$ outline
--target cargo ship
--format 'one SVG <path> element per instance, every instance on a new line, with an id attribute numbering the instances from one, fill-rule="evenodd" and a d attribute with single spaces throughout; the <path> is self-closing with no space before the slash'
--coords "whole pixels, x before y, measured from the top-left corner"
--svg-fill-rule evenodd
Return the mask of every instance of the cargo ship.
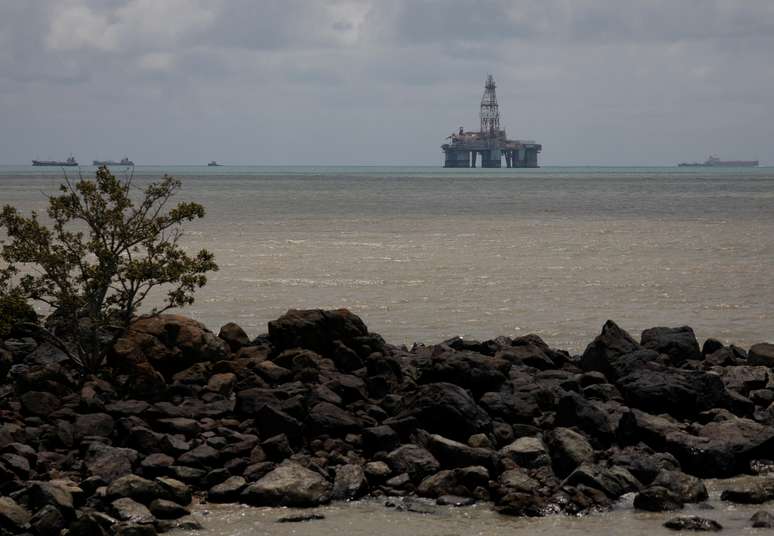
<path id="1" fill-rule="evenodd" d="M 135 166 L 134 162 L 128 159 L 128 157 L 124 157 L 122 160 L 118 161 L 104 160 L 106 161 L 100 160 L 94 160 L 93 163 L 94 166 Z"/>
<path id="2" fill-rule="evenodd" d="M 42 160 L 32 160 L 32 166 L 44 166 L 67 167 L 74 167 L 79 165 L 72 155 L 64 161 Z"/>
<path id="3" fill-rule="evenodd" d="M 678 164 L 678 167 L 755 167 L 759 166 L 759 160 L 745 161 L 724 161 L 716 156 L 712 155 L 705 162 L 701 163 L 696 162 L 690 163 L 682 163 Z"/>

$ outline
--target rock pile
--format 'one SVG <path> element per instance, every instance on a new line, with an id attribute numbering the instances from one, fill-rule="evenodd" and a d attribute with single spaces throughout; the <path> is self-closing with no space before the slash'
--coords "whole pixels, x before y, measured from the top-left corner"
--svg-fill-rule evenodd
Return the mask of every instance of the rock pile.
<path id="1" fill-rule="evenodd" d="M 153 534 L 178 526 L 197 526 L 188 513 L 194 495 L 210 502 L 305 506 L 369 496 L 423 496 L 451 505 L 490 500 L 502 514 L 525 516 L 583 512 L 608 507 L 626 493 L 635 493 L 635 507 L 653 511 L 675 510 L 708 499 L 702 478 L 750 475 L 723 493 L 724 500 L 759 504 L 774 499 L 774 477 L 766 477 L 774 447 L 774 366 L 772 345 L 756 344 L 750 352 L 709 339 L 701 349 L 690 327 L 646 329 L 639 342 L 611 321 L 580 357 L 551 348 L 535 335 L 479 341 L 453 339 L 437 345 L 406 348 L 389 345 L 349 311 L 293 310 L 268 325 L 268 333 L 251 340 L 236 324 L 225 325 L 217 336 L 195 321 L 174 314 L 141 319 L 115 345 L 101 374 L 83 378 L 53 346 L 18 333 L 0 343 L 0 533 L 95 535 L 104 534 Z"/>

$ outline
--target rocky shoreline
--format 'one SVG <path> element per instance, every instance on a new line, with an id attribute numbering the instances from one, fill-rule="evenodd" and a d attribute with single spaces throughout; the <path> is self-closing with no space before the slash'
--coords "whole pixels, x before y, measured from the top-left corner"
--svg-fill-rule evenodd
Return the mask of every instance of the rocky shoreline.
<path id="1" fill-rule="evenodd" d="M 479 341 L 453 339 L 437 345 L 391 346 L 349 311 L 294 310 L 269 324 L 268 333 L 251 340 L 235 323 L 224 326 L 217 336 L 195 321 L 175 314 L 139 319 L 115 345 L 102 374 L 84 377 L 56 347 L 18 331 L 0 343 L 0 534 L 142 535 L 198 525 L 188 512 L 193 496 L 209 502 L 306 507 L 367 496 L 427 497 L 452 506 L 490 500 L 499 513 L 520 516 L 577 514 L 610 507 L 624 494 L 635 493 L 635 508 L 652 511 L 674 510 L 708 499 L 702 479 L 747 475 L 722 493 L 722 500 L 762 505 L 774 498 L 774 344 L 762 343 L 745 350 L 709 339 L 700 347 L 691 328 L 653 328 L 642 332 L 639 342 L 610 320 L 580 356 L 551 348 L 535 335 Z M 711 520 L 678 518 L 667 523 L 669 528 L 718 530 Z M 772 517 L 763 510 L 749 524 L 772 527 Z"/>

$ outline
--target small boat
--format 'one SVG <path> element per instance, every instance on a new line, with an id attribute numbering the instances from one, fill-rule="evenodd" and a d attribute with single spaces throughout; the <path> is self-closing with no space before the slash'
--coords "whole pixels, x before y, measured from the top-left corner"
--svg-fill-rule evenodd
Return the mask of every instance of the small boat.
<path id="1" fill-rule="evenodd" d="M 67 167 L 73 167 L 79 165 L 73 156 L 71 156 L 64 161 L 42 160 L 32 160 L 32 166 L 44 166 Z"/>
<path id="2" fill-rule="evenodd" d="M 207 166 L 212 167 L 219 167 L 222 165 L 220 164 L 219 164 L 214 160 L 207 164 Z"/>
<path id="3" fill-rule="evenodd" d="M 125 156 L 121 161 L 103 160 L 94 160 L 93 163 L 94 166 L 125 166 L 132 167 L 136 164 Z"/>

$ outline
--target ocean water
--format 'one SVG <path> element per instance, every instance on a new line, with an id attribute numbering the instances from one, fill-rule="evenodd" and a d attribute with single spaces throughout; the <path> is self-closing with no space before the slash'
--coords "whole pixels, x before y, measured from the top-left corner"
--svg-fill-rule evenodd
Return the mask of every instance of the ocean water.
<path id="1" fill-rule="evenodd" d="M 609 317 L 637 336 L 642 329 L 658 325 L 691 325 L 701 339 L 711 336 L 745 346 L 774 337 L 774 168 L 740 169 L 667 168 L 574 168 L 445 170 L 437 167 L 137 167 L 133 171 L 138 186 L 167 172 L 183 180 L 181 199 L 196 200 L 206 206 L 207 218 L 190 226 L 184 240 L 186 247 L 211 249 L 220 266 L 191 308 L 183 311 L 216 330 L 229 320 L 241 324 L 252 337 L 266 331 L 266 324 L 290 308 L 348 307 L 363 318 L 369 327 L 392 343 L 437 342 L 453 336 L 479 338 L 537 333 L 553 346 L 580 352 Z M 0 167 L 0 201 L 25 209 L 42 209 L 63 175 L 60 168 Z M 93 167 L 80 169 L 87 176 Z"/>

